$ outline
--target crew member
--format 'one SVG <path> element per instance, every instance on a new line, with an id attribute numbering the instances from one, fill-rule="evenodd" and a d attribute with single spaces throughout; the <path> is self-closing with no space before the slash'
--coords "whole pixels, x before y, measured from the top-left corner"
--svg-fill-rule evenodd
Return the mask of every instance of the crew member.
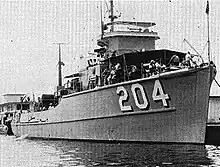
<path id="1" fill-rule="evenodd" d="M 197 56 L 193 56 L 192 60 L 193 64 L 197 67 L 197 66 L 201 66 L 203 62 L 201 57 Z"/>
<path id="2" fill-rule="evenodd" d="M 156 74 L 156 67 L 155 62 L 156 61 L 152 60 L 151 59 L 149 67 L 150 75 Z"/>
<path id="3" fill-rule="evenodd" d="M 110 72 L 109 71 L 106 67 L 102 73 L 103 83 L 104 85 L 108 85 L 108 78 L 110 74 Z"/>
<path id="4" fill-rule="evenodd" d="M 185 60 L 181 63 L 185 66 L 190 67 L 194 67 L 195 65 L 193 61 L 192 60 L 193 56 L 189 53 L 191 52 L 187 52 L 186 56 L 185 54 Z"/>
<path id="5" fill-rule="evenodd" d="M 111 68 L 110 75 L 108 76 L 108 80 L 107 78 L 109 84 L 111 84 L 115 83 L 116 77 L 116 70 L 114 65 L 112 65 Z"/>
<path id="6" fill-rule="evenodd" d="M 117 63 L 115 66 L 116 78 L 116 82 L 118 82 L 116 83 L 121 82 L 122 78 L 121 80 L 122 72 L 122 68 L 120 64 L 121 63 Z"/>
<path id="7" fill-rule="evenodd" d="M 170 60 L 169 64 L 172 66 L 179 66 L 180 62 L 180 60 L 179 56 L 175 55 L 173 55 Z"/>

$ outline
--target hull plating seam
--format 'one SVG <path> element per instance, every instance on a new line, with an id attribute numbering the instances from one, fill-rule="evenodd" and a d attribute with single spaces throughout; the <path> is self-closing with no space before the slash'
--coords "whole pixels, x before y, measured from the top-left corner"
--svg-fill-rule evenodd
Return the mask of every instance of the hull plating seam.
<path id="1" fill-rule="evenodd" d="M 36 122 L 38 123 L 34 122 L 33 123 L 29 122 L 23 122 L 16 124 L 13 125 L 17 126 L 27 126 L 31 125 L 48 124 L 54 124 L 63 123 L 74 122 L 90 120 L 99 119 L 112 118 L 116 117 L 120 117 L 134 115 L 150 114 L 154 113 L 155 114 L 165 112 L 172 112 L 176 111 L 176 108 L 172 107 L 170 108 L 155 109 L 144 111 L 140 111 L 125 113 L 115 115 L 103 116 L 98 117 L 86 118 L 75 120 L 58 121 L 56 122 Z"/>

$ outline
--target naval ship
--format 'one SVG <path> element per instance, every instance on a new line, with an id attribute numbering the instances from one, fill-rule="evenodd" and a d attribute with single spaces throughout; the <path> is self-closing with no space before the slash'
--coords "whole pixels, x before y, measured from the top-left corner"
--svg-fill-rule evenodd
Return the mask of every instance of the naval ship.
<path id="1" fill-rule="evenodd" d="M 94 50 L 93 58 L 88 59 L 87 66 L 76 73 L 66 76 L 65 75 L 66 83 L 62 85 L 62 73 L 61 68 L 63 64 L 61 60 L 61 53 L 59 44 L 59 74 L 57 90 L 54 94 L 44 94 L 34 106 L 35 110 L 28 112 L 19 111 L 14 113 L 13 120 L 11 124 L 13 133 L 17 136 L 25 135 L 31 138 L 60 139 L 82 140 L 111 141 L 181 143 L 197 143 L 201 144 L 205 143 L 206 126 L 208 115 L 208 110 L 210 87 L 216 73 L 214 62 L 209 62 L 205 63 L 200 55 L 194 55 L 187 53 L 165 49 L 155 50 L 155 41 L 159 39 L 158 33 L 151 30 L 155 23 L 145 22 L 117 21 L 113 8 L 113 1 L 110 1 L 110 22 L 105 24 L 101 20 L 101 35 L 97 42 L 98 48 Z"/>

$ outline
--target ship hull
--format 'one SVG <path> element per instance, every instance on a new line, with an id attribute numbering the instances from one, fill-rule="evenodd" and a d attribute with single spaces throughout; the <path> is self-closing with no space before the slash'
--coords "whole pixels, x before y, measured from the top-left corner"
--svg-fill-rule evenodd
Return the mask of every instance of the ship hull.
<path id="1" fill-rule="evenodd" d="M 86 91 L 80 92 L 63 97 L 59 105 L 53 109 L 46 111 L 22 114 L 19 123 L 12 123 L 12 130 L 16 136 L 28 135 L 28 137 L 35 138 L 67 139 L 84 140 L 119 141 L 159 142 L 178 143 L 205 143 L 206 126 L 208 114 L 208 104 L 210 87 L 214 74 L 212 66 L 197 69 L 183 70 L 166 73 L 153 77 L 135 80 Z"/>

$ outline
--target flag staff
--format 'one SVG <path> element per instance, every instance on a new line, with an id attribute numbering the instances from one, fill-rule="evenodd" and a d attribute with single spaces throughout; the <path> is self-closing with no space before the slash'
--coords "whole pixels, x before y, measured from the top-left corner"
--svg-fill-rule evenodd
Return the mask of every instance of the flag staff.
<path id="1" fill-rule="evenodd" d="M 101 19 L 101 39 L 103 39 L 104 31 L 104 24 L 103 20 L 102 16 L 103 18 L 102 13 L 102 2 L 100 0 L 100 11 L 101 17 L 100 15 Z"/>
<path id="2" fill-rule="evenodd" d="M 209 28 L 209 0 L 207 0 L 206 10 L 207 18 L 207 25 L 208 31 L 207 29 L 208 33 L 208 42 L 207 40 L 208 46 L 208 59 L 210 62 L 210 41 Z"/>

